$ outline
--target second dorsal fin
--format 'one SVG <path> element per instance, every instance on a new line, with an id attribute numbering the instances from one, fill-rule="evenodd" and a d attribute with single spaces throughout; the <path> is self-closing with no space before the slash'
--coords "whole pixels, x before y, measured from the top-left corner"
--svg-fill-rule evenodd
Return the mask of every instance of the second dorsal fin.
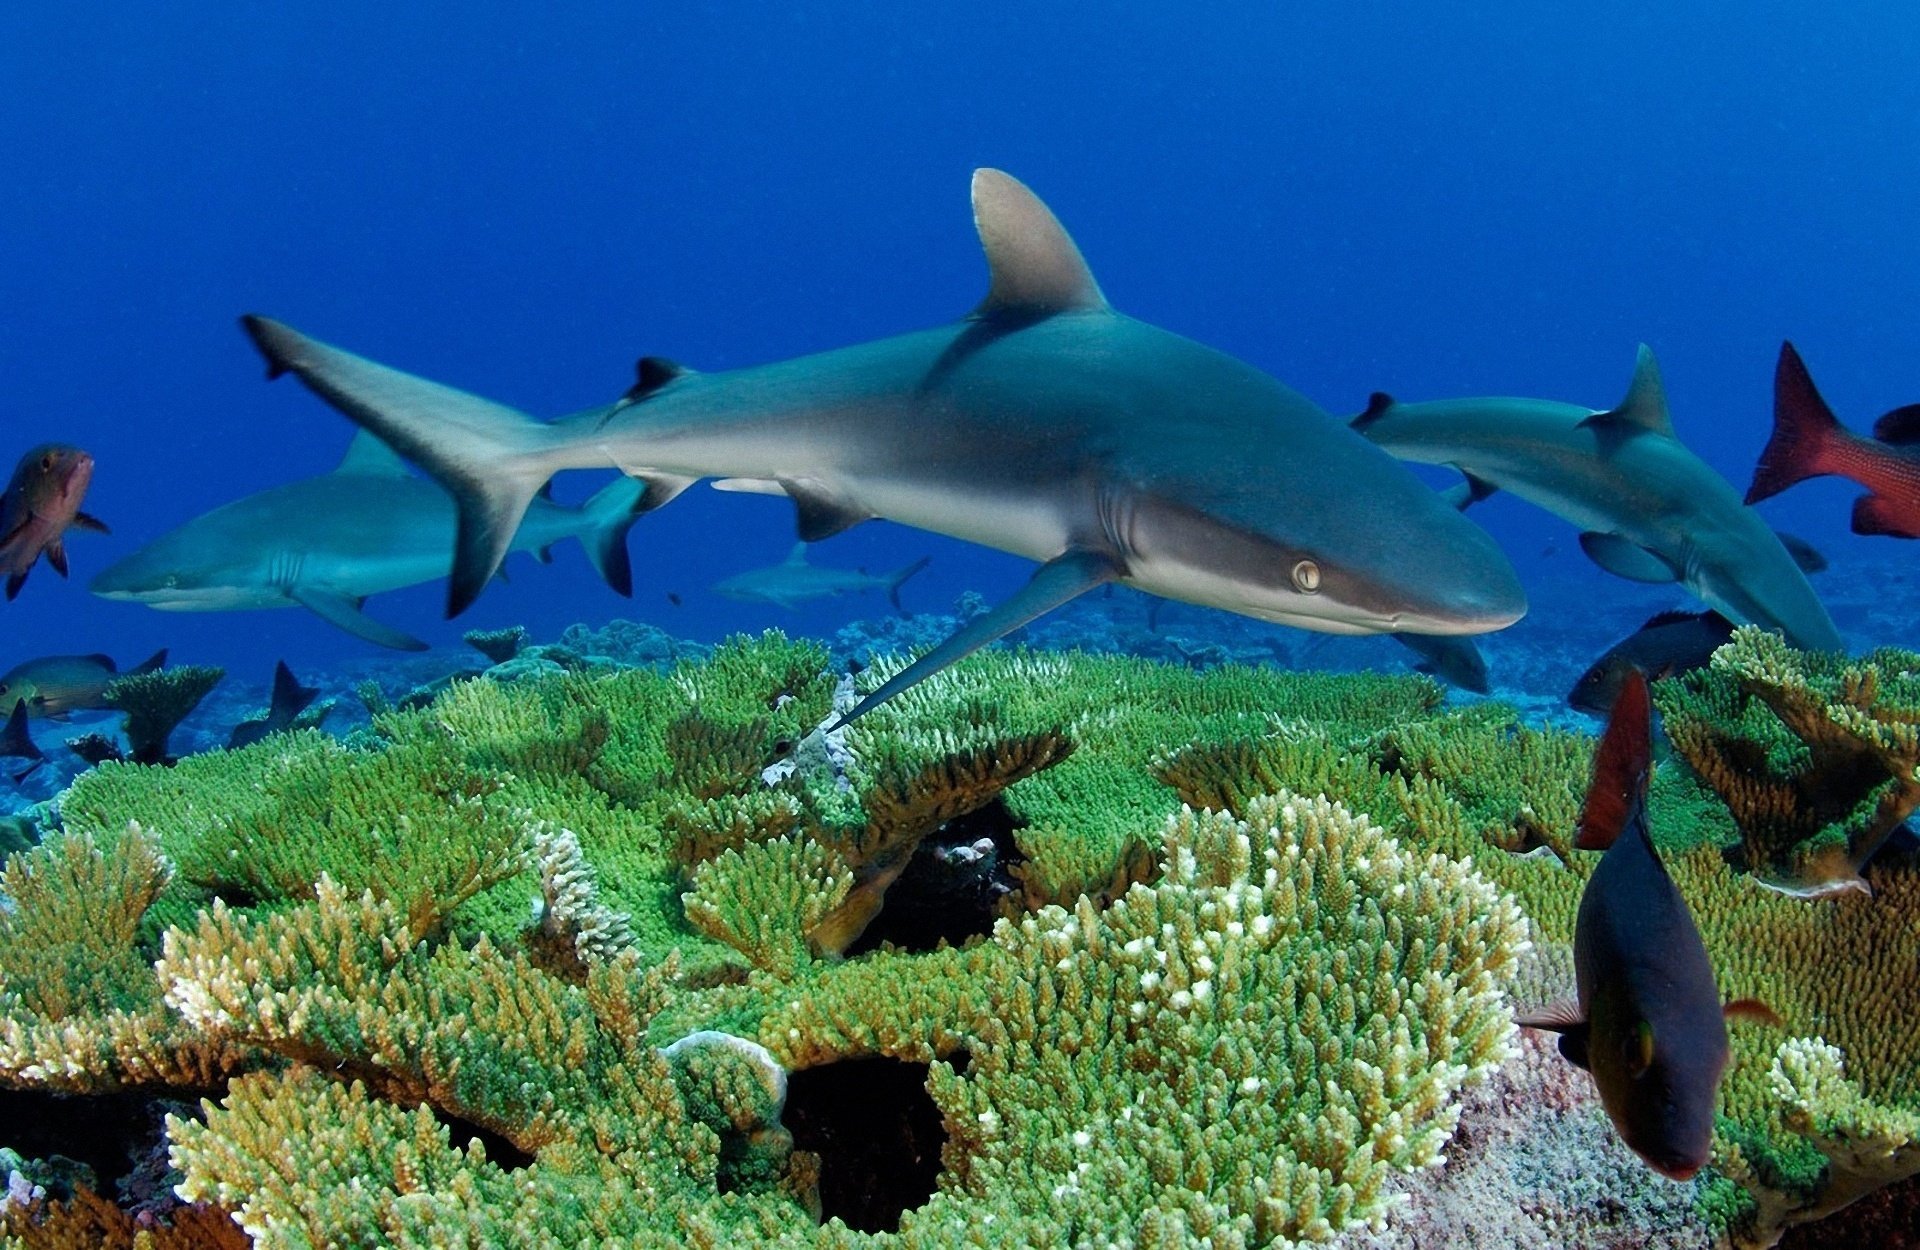
<path id="1" fill-rule="evenodd" d="M 1107 303 L 1076 245 L 1046 205 L 1019 181 L 996 169 L 979 169 L 972 181 L 972 201 L 976 228 L 990 267 L 990 287 L 986 298 L 975 312 L 979 316 L 1010 312 L 1033 315 L 1106 309 Z"/>

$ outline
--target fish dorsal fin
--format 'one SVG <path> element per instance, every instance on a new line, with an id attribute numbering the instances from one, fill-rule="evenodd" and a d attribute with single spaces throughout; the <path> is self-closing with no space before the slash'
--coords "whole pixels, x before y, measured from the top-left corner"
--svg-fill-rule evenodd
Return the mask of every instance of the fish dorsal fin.
<path id="1" fill-rule="evenodd" d="M 803 566 L 807 564 L 806 554 L 809 543 L 803 541 L 795 543 L 785 559 L 784 563 L 789 566 Z"/>
<path id="2" fill-rule="evenodd" d="M 1908 445 L 1920 443 L 1920 403 L 1893 409 L 1879 418 L 1873 428 L 1873 438 L 1892 445 Z"/>
<path id="3" fill-rule="evenodd" d="M 622 397 L 627 403 L 639 402 L 677 379 L 694 371 L 662 356 L 644 356 L 637 361 L 635 370 L 636 381 Z"/>
<path id="4" fill-rule="evenodd" d="M 1650 348 L 1643 344 L 1639 346 L 1633 377 L 1625 397 L 1614 409 L 1594 414 L 1581 422 L 1582 426 L 1613 430 L 1621 434 L 1642 433 L 1673 437 L 1674 433 L 1656 359 Z"/>
<path id="5" fill-rule="evenodd" d="M 1651 710 L 1647 677 L 1637 668 L 1628 669 L 1605 732 L 1595 754 L 1593 774 L 1577 827 L 1576 847 L 1586 850 L 1607 850 L 1644 805 L 1651 766 Z"/>
<path id="6" fill-rule="evenodd" d="M 976 228 L 991 270 L 989 292 L 974 315 L 987 316 L 1007 312 L 1031 315 L 1107 309 L 1107 303 L 1074 242 L 1044 203 L 1019 181 L 996 169 L 977 169 L 972 181 L 972 201 Z"/>
<path id="7" fill-rule="evenodd" d="M 411 476 L 405 460 L 383 441 L 369 432 L 361 431 L 355 435 L 334 473 L 344 475 L 399 477 Z"/>
<path id="8" fill-rule="evenodd" d="M 108 673 L 117 673 L 116 661 L 110 656 L 104 653 L 92 653 L 81 657 L 83 660 L 97 665 Z"/>

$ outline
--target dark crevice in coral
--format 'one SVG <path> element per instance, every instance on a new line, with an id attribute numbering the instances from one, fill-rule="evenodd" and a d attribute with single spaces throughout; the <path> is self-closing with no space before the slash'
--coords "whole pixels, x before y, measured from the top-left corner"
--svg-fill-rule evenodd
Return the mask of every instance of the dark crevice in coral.
<path id="1" fill-rule="evenodd" d="M 199 1104 L 177 1090 L 164 1095 L 146 1091 L 107 1095 L 65 1095 L 31 1091 L 0 1090 L 0 1147 L 11 1149 L 25 1159 L 46 1161 L 62 1158 L 84 1166 L 93 1176 L 88 1187 L 103 1195 L 118 1194 L 121 1204 L 130 1210 L 169 1208 L 178 1202 L 172 1197 L 166 1154 L 164 1118 L 168 1113 L 200 1117 Z"/>
<path id="2" fill-rule="evenodd" d="M 898 879 L 887 889 L 883 909 L 844 953 L 851 957 L 887 944 L 905 952 L 933 950 L 942 940 L 956 946 L 973 937 L 990 934 L 1001 900 L 1016 887 L 1009 868 L 1024 861 L 1013 836 L 1020 823 L 998 796 L 979 809 L 947 822 L 923 839 Z"/>
<path id="3" fill-rule="evenodd" d="M 813 1152 L 821 1158 L 819 1192 L 822 1220 L 838 1217 L 855 1230 L 872 1233 L 897 1231 L 904 1212 L 921 1206 L 933 1195 L 946 1136 L 941 1114 L 926 1091 L 928 1065 L 870 1056 L 798 1071 L 790 1075 L 783 1123 L 792 1132 L 796 1148 Z"/>
<path id="4" fill-rule="evenodd" d="M 1874 1250 L 1920 1250 L 1920 1176 L 1885 1187 L 1822 1219 L 1789 1228 L 1777 1244 L 1780 1250 L 1832 1250 L 1839 1247 L 1870 1247 Z"/>
<path id="5" fill-rule="evenodd" d="M 534 1156 L 518 1147 L 501 1134 L 447 1112 L 435 1106 L 430 1108 L 436 1120 L 449 1129 L 451 1145 L 456 1149 L 464 1150 L 477 1140 L 484 1149 L 486 1158 L 489 1163 L 508 1171 L 516 1170 L 530 1166 L 536 1161 Z"/>

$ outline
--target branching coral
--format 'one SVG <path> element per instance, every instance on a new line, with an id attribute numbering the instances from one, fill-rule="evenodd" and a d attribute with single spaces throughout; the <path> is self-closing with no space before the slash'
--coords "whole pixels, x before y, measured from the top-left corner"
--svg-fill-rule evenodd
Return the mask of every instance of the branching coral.
<path id="1" fill-rule="evenodd" d="M 179 666 L 125 674 L 109 682 L 103 695 L 110 706 L 126 713 L 125 731 L 130 749 L 130 758 L 143 764 L 169 763 L 168 744 L 173 731 L 224 677 L 224 669 L 207 666 Z"/>
<path id="2" fill-rule="evenodd" d="M 1740 862 L 1763 881 L 1791 892 L 1818 894 L 1858 886 L 1861 869 L 1920 803 L 1920 654 L 1887 650 L 1856 660 L 1793 651 L 1773 633 L 1746 626 L 1715 654 L 1710 666 L 1657 686 L 1656 697 L 1674 748 L 1728 806 L 1741 833 Z"/>

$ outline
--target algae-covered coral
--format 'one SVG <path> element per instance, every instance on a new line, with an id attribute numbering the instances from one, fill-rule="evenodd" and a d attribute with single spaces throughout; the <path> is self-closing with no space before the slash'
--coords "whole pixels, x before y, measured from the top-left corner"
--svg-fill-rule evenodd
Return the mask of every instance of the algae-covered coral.
<path id="1" fill-rule="evenodd" d="M 11 862 L 0 919 L 0 1084 L 90 1093 L 133 1088 L 206 1098 L 203 1114 L 168 1121 L 181 1194 L 234 1216 L 259 1244 L 572 1244 L 611 1237 L 665 1244 L 1291 1244 L 1387 1216 L 1390 1174 L 1433 1162 L 1449 1135 L 1458 1094 L 1506 1053 L 1508 1002 L 1527 932 L 1541 952 L 1523 994 L 1554 991 L 1590 857 L 1570 845 L 1591 746 L 1584 736 L 1525 728 L 1497 704 L 1451 709 L 1427 679 L 1174 668 L 1135 660 L 993 652 L 972 659 L 825 739 L 813 730 L 856 696 L 815 646 L 767 635 L 676 666 L 459 683 L 424 708 L 383 712 L 351 746 L 305 731 L 163 769 L 113 763 L 84 776 L 61 801 L 64 828 Z M 1902 864 L 1869 868 L 1878 895 L 1811 904 L 1757 886 L 1721 854 L 1738 836 L 1716 798 L 1672 765 L 1656 777 L 1653 821 L 1731 995 L 1768 997 L 1790 1030 L 1737 1029 L 1712 1214 L 1752 1241 L 1910 1167 L 1916 1041 L 1896 1022 L 1916 989 L 1912 934 L 1920 890 Z M 789 1136 L 780 1114 L 785 1077 L 876 1058 L 914 1064 L 947 1137 L 932 1182 L 881 1230 L 815 1218 L 841 1161 Z M 902 948 L 896 912 L 925 905 L 928 865 L 962 875 L 983 912 L 936 947 Z M 53 1215 L 46 1202 L 0 1212 L 16 1239 Z"/>

